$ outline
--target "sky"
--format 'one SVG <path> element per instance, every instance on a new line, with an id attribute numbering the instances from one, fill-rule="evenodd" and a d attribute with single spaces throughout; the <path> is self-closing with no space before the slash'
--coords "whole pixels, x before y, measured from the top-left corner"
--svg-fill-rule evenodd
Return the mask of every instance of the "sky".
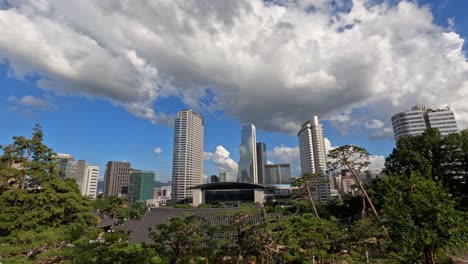
<path id="1" fill-rule="evenodd" d="M 156 180 L 170 181 L 172 167 L 173 119 L 179 110 L 192 109 L 205 118 L 205 156 L 204 173 L 209 176 L 223 170 L 237 170 L 241 124 L 252 123 L 257 127 L 257 141 L 266 142 L 268 161 L 275 163 L 291 163 L 292 175 L 300 174 L 297 133 L 302 123 L 316 115 L 323 125 L 328 148 L 352 143 L 365 148 L 372 154 L 372 168 L 380 167 L 395 145 L 390 117 L 418 103 L 433 108 L 452 106 L 460 129 L 468 128 L 468 68 L 466 39 L 468 35 L 467 0 L 402 1 L 386 0 L 229 0 L 223 1 L 201 0 L 116 1 L 110 0 L 0 0 L 0 144 L 10 144 L 14 135 L 30 136 L 34 125 L 41 124 L 45 135 L 45 143 L 56 152 L 72 154 L 75 159 L 84 159 L 89 164 L 100 166 L 102 176 L 107 161 L 130 161 L 133 168 L 156 171 Z"/>

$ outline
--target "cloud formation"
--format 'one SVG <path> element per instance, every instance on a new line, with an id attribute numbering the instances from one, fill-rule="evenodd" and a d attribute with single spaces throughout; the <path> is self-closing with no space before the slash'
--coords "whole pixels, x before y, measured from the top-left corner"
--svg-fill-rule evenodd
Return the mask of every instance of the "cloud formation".
<path id="1" fill-rule="evenodd" d="M 37 84 L 40 88 L 67 95 L 79 95 L 106 98 L 122 106 L 135 115 L 155 123 L 172 124 L 172 116 L 154 111 L 160 98 L 176 95 L 190 108 L 203 112 L 221 110 L 243 122 L 253 122 L 258 127 L 266 130 L 295 133 L 303 121 L 315 114 L 327 119 L 344 133 L 367 133 L 371 138 L 391 136 L 390 116 L 419 102 L 434 108 L 451 105 L 462 128 L 468 126 L 468 66 L 462 47 L 464 39 L 450 29 L 435 25 L 429 8 L 410 2 L 402 1 L 396 5 L 363 0 L 341 1 L 324 0 L 316 1 L 277 1 L 243 0 L 233 1 L 183 0 L 150 2 L 141 0 L 133 2 L 53 0 L 5 0 L 0 3 L 0 61 L 5 60 L 15 78 L 26 78 L 31 75 L 40 76 Z"/>
<path id="2" fill-rule="evenodd" d="M 157 155 L 158 155 L 162 153 L 162 149 L 159 147 L 155 147 L 157 148 L 153 149 L 153 152 Z"/>
<path id="3" fill-rule="evenodd" d="M 20 105 L 27 106 L 33 108 L 44 110 L 46 110 L 50 109 L 51 105 L 49 102 L 43 99 L 35 97 L 31 95 L 27 95 L 18 100 L 18 104 Z"/>
<path id="4" fill-rule="evenodd" d="M 204 155 L 204 159 L 208 161 L 212 161 L 217 168 L 220 172 L 230 170 L 234 176 L 237 175 L 238 165 L 234 160 L 230 158 L 230 152 L 225 149 L 222 145 L 220 145 L 216 147 L 216 151 L 214 152 L 205 152 Z"/>

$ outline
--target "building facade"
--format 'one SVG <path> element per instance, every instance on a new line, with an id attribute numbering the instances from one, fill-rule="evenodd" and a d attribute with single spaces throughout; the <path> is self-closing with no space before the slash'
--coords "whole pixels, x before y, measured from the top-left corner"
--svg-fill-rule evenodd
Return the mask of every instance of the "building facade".
<path id="1" fill-rule="evenodd" d="M 80 189 L 82 195 L 85 196 L 95 199 L 97 194 L 97 188 L 99 173 L 99 167 L 97 166 L 90 165 L 86 164 L 84 171 L 83 179 L 81 188 Z"/>
<path id="2" fill-rule="evenodd" d="M 76 160 L 71 160 L 67 162 L 65 173 L 65 178 L 70 178 L 75 180 L 81 191 L 84 179 L 85 172 L 86 162 L 85 160 L 81 160 L 75 161 Z"/>
<path id="3" fill-rule="evenodd" d="M 398 113 L 392 116 L 392 123 L 395 139 L 398 141 L 401 137 L 421 135 L 426 129 L 433 128 L 437 128 L 442 135 L 446 135 L 458 132 L 458 128 L 453 111 L 449 107 L 442 109 L 428 109 L 423 105 L 415 105 L 409 110 Z"/>
<path id="4" fill-rule="evenodd" d="M 256 130 L 254 124 L 246 124 L 242 126 L 241 136 L 240 153 L 240 159 L 238 169 L 238 182 L 258 183 L 257 157 L 256 138 Z"/>
<path id="5" fill-rule="evenodd" d="M 264 184 L 278 185 L 281 184 L 290 184 L 291 173 L 290 164 L 267 164 L 269 165 L 265 165 L 265 179 Z"/>
<path id="6" fill-rule="evenodd" d="M 172 199 L 177 200 L 182 200 L 192 198 L 192 192 L 189 188 L 203 183 L 204 140 L 204 120 L 200 115 L 190 110 L 179 111 L 174 124 L 174 142 L 173 157 L 172 180 Z"/>
<path id="7" fill-rule="evenodd" d="M 219 179 L 220 182 L 232 182 L 234 181 L 232 173 L 229 169 L 228 171 L 226 171 L 220 172 Z"/>
<path id="8" fill-rule="evenodd" d="M 67 166 L 69 161 L 73 161 L 74 159 L 72 155 L 71 154 L 61 153 L 57 153 L 57 154 L 55 157 L 55 162 L 61 171 L 60 177 L 63 179 L 66 177 L 66 172 Z"/>
<path id="9" fill-rule="evenodd" d="M 325 144 L 322 125 L 319 124 L 318 117 L 314 115 L 314 118 L 304 123 L 298 133 L 301 167 L 301 174 L 312 173 L 317 173 L 323 175 L 315 180 L 316 187 L 315 189 L 314 198 L 323 202 L 327 201 L 330 196 L 330 189 L 327 175 L 326 174 L 326 155 Z"/>
<path id="10" fill-rule="evenodd" d="M 111 196 L 128 196 L 128 189 L 130 177 L 130 163 L 128 162 L 109 161 L 106 166 L 106 169 L 104 177 L 105 184 L 104 185 L 104 190 L 103 197 L 105 198 Z"/>
<path id="11" fill-rule="evenodd" d="M 265 165 L 267 164 L 266 151 L 266 147 L 265 143 L 261 142 L 257 142 L 256 144 L 257 160 L 257 169 L 258 183 L 261 184 L 265 183 Z"/>
<path id="12" fill-rule="evenodd" d="M 131 169 L 130 171 L 129 190 L 128 194 L 129 202 L 142 202 L 146 203 L 146 201 L 154 198 L 154 185 L 155 173 L 151 171 L 146 171 Z"/>

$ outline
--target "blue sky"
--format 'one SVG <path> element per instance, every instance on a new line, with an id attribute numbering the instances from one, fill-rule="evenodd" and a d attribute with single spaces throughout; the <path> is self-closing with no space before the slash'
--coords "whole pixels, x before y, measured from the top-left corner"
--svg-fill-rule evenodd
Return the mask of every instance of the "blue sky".
<path id="1" fill-rule="evenodd" d="M 45 143 L 57 152 L 70 154 L 91 164 L 100 166 L 102 176 L 107 160 L 130 161 L 134 168 L 156 171 L 158 180 L 167 181 L 171 175 L 173 132 L 170 118 L 182 109 L 193 108 L 205 117 L 205 151 L 214 154 L 220 145 L 231 154 L 219 153 L 205 162 L 205 175 L 217 174 L 220 169 L 229 168 L 229 160 L 238 161 L 241 123 L 253 122 L 257 127 L 257 141 L 265 142 L 271 162 L 291 161 L 297 174 L 298 161 L 296 132 L 301 122 L 318 114 L 324 126 L 324 132 L 333 147 L 352 143 L 364 147 L 381 163 L 394 147 L 390 121 L 391 115 L 417 103 L 425 103 L 434 107 L 450 104 L 455 108 L 460 128 L 465 128 L 468 110 L 465 105 L 468 94 L 466 41 L 462 49 L 456 46 L 468 36 L 467 0 L 421 1 L 417 4 L 400 4 L 396 1 L 387 1 L 388 5 L 369 4 L 337 18 L 327 5 L 328 1 L 312 1 L 305 6 L 299 0 L 297 5 L 268 6 L 254 1 L 253 7 L 245 9 L 241 4 L 226 4 L 225 8 L 191 6 L 192 13 L 184 9 L 191 33 L 185 33 L 184 17 L 180 28 L 164 20 L 155 20 L 163 29 L 149 28 L 153 18 L 142 9 L 126 10 L 136 7 L 95 6 L 86 0 L 78 8 L 73 1 L 50 1 L 42 8 L 28 1 L 22 4 L 8 0 L 0 6 L 0 63 L 0 144 L 8 144 L 15 135 L 29 136 L 35 123 L 42 125 L 45 135 Z M 260 23 L 246 13 L 239 19 L 235 10 L 251 10 L 269 18 Z M 120 37 L 117 33 L 106 36 L 108 27 L 117 28 L 129 38 L 135 36 L 135 43 Z M 335 18 L 335 23 L 345 25 L 348 32 L 337 33 L 336 29 L 324 22 Z M 66 11 L 75 9 L 76 13 L 85 12 L 91 22 L 81 21 Z M 135 12 L 142 12 L 133 28 L 127 27 L 124 17 L 131 21 Z M 115 20 L 101 14 L 110 11 L 125 15 Z M 249 28 L 258 24 L 264 32 L 251 32 Z M 207 24 L 217 25 L 214 33 L 203 26 Z M 310 8 L 310 3 L 315 4 L 314 13 L 301 12 Z M 44 12 L 48 8 L 52 8 L 63 15 Z M 434 56 L 425 61 L 418 52 Z M 194 39 L 184 44 L 183 34 Z M 398 20 L 404 21 L 404 27 L 415 30 L 403 30 Z M 371 24 L 385 25 L 377 31 Z M 386 12 L 375 12 L 376 5 Z M 20 35 L 10 29 L 15 25 Z M 403 17 L 392 22 L 391 17 Z M 393 37 L 401 33 L 400 41 Z M 374 61 L 386 61 L 382 66 Z M 386 80 L 389 70 L 393 76 Z M 160 153 L 155 153 L 154 148 L 160 148 Z M 166 11 L 174 11 L 170 5 Z"/>

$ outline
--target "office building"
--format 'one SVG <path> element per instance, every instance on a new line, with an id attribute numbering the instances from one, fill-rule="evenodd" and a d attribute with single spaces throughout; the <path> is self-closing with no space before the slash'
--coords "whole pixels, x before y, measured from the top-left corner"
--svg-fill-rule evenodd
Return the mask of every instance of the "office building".
<path id="1" fill-rule="evenodd" d="M 265 179 L 264 184 L 276 185 L 281 184 L 290 184 L 291 172 L 290 168 L 290 164 L 269 164 L 264 166 L 265 172 Z"/>
<path id="2" fill-rule="evenodd" d="M 111 196 L 128 196 L 128 189 L 130 177 L 130 163 L 128 162 L 109 161 L 106 166 L 106 169 L 104 177 L 104 190 L 103 197 L 105 198 Z"/>
<path id="3" fill-rule="evenodd" d="M 86 162 L 85 160 L 79 160 L 77 161 L 71 160 L 67 162 L 67 164 L 65 172 L 65 178 L 70 178 L 75 180 L 78 185 L 80 189 L 80 192 L 82 189 L 85 172 Z"/>
<path id="4" fill-rule="evenodd" d="M 97 166 L 90 165 L 86 164 L 85 166 L 83 178 L 80 190 L 82 195 L 90 198 L 95 199 L 97 194 L 97 188 L 99 173 L 99 167 Z"/>
<path id="5" fill-rule="evenodd" d="M 131 169 L 129 173 L 130 174 L 128 196 L 130 202 L 141 202 L 146 203 L 147 200 L 154 199 L 154 185 L 155 173 L 151 171 L 146 171 Z"/>
<path id="6" fill-rule="evenodd" d="M 64 179 L 66 175 L 66 171 L 67 167 L 69 161 L 73 161 L 74 160 L 72 155 L 70 154 L 61 153 L 57 153 L 55 157 L 55 162 L 61 171 L 60 176 L 61 179 Z"/>
<path id="7" fill-rule="evenodd" d="M 298 133 L 301 167 L 301 174 L 312 173 L 323 175 L 315 179 L 315 184 L 318 185 L 315 189 L 314 198 L 322 202 L 327 201 L 330 195 L 330 189 L 327 175 L 326 174 L 326 152 L 322 126 L 318 121 L 318 117 L 314 115 L 314 118 L 304 123 Z"/>
<path id="8" fill-rule="evenodd" d="M 267 163 L 266 152 L 266 148 L 265 143 L 261 142 L 257 142 L 256 144 L 257 160 L 257 169 L 258 183 L 261 184 L 265 183 L 265 166 Z"/>
<path id="9" fill-rule="evenodd" d="M 232 182 L 234 181 L 233 177 L 232 172 L 228 170 L 229 171 L 226 171 L 220 172 L 219 179 L 220 182 Z"/>
<path id="10" fill-rule="evenodd" d="M 190 110 L 179 111 L 174 123 L 174 142 L 173 157 L 172 180 L 172 199 L 177 200 L 191 199 L 192 195 L 192 191 L 189 188 L 203 183 L 204 140 L 204 120 L 200 115 Z"/>
<path id="11" fill-rule="evenodd" d="M 402 137 L 420 135 L 427 129 L 436 127 L 443 136 L 453 133 L 458 133 L 458 128 L 453 111 L 448 107 L 444 109 L 428 109 L 423 105 L 414 105 L 411 109 L 396 114 L 392 116 L 392 123 L 395 139 L 397 141 Z"/>
<path id="12" fill-rule="evenodd" d="M 64 172 L 64 178 L 70 178 L 75 180 L 79 188 L 81 195 L 86 196 L 92 198 L 96 198 L 97 192 L 97 185 L 99 174 L 99 166 L 88 165 L 85 160 L 77 160 L 79 161 L 72 160 L 72 156 L 64 158 L 67 160 Z"/>
<path id="13" fill-rule="evenodd" d="M 240 155 L 240 160 L 238 164 L 238 182 L 258 183 L 257 157 L 256 146 L 256 130 L 254 124 L 245 124 L 242 128 L 241 134 Z"/>

